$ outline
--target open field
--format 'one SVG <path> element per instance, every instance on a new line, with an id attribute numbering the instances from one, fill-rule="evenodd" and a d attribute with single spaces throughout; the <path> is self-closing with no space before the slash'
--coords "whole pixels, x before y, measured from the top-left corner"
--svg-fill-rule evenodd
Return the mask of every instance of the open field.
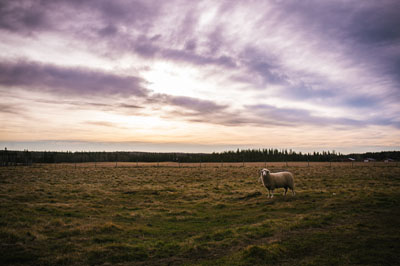
<path id="1" fill-rule="evenodd" d="M 38 165 L 31 167 L 0 167 L 0 261 L 2 265 L 163 265 L 171 264 L 196 265 L 261 265 L 265 264 L 292 265 L 345 265 L 352 264 L 375 265 L 398 265 L 398 252 L 400 248 L 400 169 L 396 164 L 372 163 L 347 164 L 311 163 L 290 163 L 267 163 L 271 170 L 284 168 L 295 173 L 297 196 L 282 197 L 283 189 L 275 191 L 275 199 L 268 199 L 265 190 L 258 181 L 258 171 L 264 163 L 235 164 L 228 168 L 228 164 L 218 164 L 175 165 L 123 164 L 86 164 Z"/>
<path id="2" fill-rule="evenodd" d="M 96 162 L 74 163 L 68 163 L 46 164 L 50 167 L 66 167 L 71 168 L 94 167 L 94 168 L 99 167 L 171 167 L 178 168 L 183 167 L 200 168 L 217 167 L 215 168 L 232 167 L 236 168 L 239 167 L 248 167 L 263 168 L 265 167 L 278 170 L 279 169 L 290 169 L 290 167 L 342 167 L 346 168 L 363 167 L 400 167 L 400 162 L 381 162 L 376 162 L 306 162 L 195 162 L 189 163 L 167 162 Z M 34 167 L 40 166 L 42 164 L 38 163 L 33 166 Z"/>

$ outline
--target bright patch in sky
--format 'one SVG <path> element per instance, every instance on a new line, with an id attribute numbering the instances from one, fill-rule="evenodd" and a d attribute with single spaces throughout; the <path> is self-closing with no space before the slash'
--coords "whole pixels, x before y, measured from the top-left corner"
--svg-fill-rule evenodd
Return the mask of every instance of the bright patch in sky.
<path id="1" fill-rule="evenodd" d="M 206 88 L 210 86 L 200 79 L 198 72 L 195 68 L 187 67 L 182 67 L 176 64 L 169 62 L 158 62 L 153 64 L 149 70 L 142 72 L 142 76 L 148 83 L 147 88 L 151 89 L 154 93 L 162 93 L 180 96 L 198 97 L 201 96 L 201 87 Z"/>

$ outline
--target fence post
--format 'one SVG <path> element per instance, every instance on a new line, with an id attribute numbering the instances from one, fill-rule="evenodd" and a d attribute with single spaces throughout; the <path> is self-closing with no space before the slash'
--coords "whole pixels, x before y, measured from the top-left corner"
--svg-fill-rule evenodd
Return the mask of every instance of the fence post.
<path id="1" fill-rule="evenodd" d="M 8 166 L 8 156 L 7 149 L 5 146 L 4 153 L 4 159 L 3 164 L 4 166 Z"/>

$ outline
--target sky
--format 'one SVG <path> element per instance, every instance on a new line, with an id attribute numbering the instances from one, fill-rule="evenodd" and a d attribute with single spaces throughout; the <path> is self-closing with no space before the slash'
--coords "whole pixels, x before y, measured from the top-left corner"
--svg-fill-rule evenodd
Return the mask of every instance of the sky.
<path id="1" fill-rule="evenodd" d="M 209 1 L 153 0 L 134 1 L 122 0 L 37 0 L 0 1 L 0 145 L 9 149 L 93 151 L 130 150 L 134 151 L 209 152 L 250 148 L 284 148 L 300 151 L 334 150 L 345 153 L 390 150 L 400 150 L 400 0 L 329 0 L 268 0 Z"/>

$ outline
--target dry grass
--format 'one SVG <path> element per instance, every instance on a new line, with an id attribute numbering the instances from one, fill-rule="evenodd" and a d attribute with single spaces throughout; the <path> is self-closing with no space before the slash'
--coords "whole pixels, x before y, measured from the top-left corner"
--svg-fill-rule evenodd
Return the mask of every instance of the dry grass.
<path id="1" fill-rule="evenodd" d="M 367 162 L 369 163 L 361 162 L 205 162 L 188 163 L 168 162 L 95 162 L 91 162 L 87 163 L 68 163 L 54 164 L 53 167 L 68 167 L 72 168 L 93 167 L 109 167 L 113 168 L 124 167 L 172 167 L 183 168 L 187 167 L 194 168 L 210 168 L 239 167 L 255 167 L 262 168 L 266 167 L 269 168 L 284 169 L 290 167 L 316 167 L 320 166 L 341 167 L 346 167 L 350 168 L 357 167 L 400 167 L 400 163 L 396 162 Z"/>
<path id="2" fill-rule="evenodd" d="M 319 265 L 368 264 L 372 265 L 397 264 L 397 258 L 400 216 L 399 205 L 400 168 L 393 164 L 340 164 L 290 163 L 268 163 L 267 167 L 273 170 L 284 168 L 293 172 L 296 179 L 296 197 L 283 198 L 281 189 L 273 200 L 267 199 L 265 190 L 257 181 L 258 170 L 265 163 L 246 163 L 246 167 L 236 164 L 229 168 L 220 164 L 184 165 L 180 167 L 160 163 L 158 168 L 153 164 L 120 163 L 96 164 L 80 164 L 76 169 L 74 164 L 0 168 L 0 260 L 3 265 L 93 265 L 110 264 L 127 265 L 136 264 L 151 265 L 182 264 L 219 265 L 296 264 Z"/>

